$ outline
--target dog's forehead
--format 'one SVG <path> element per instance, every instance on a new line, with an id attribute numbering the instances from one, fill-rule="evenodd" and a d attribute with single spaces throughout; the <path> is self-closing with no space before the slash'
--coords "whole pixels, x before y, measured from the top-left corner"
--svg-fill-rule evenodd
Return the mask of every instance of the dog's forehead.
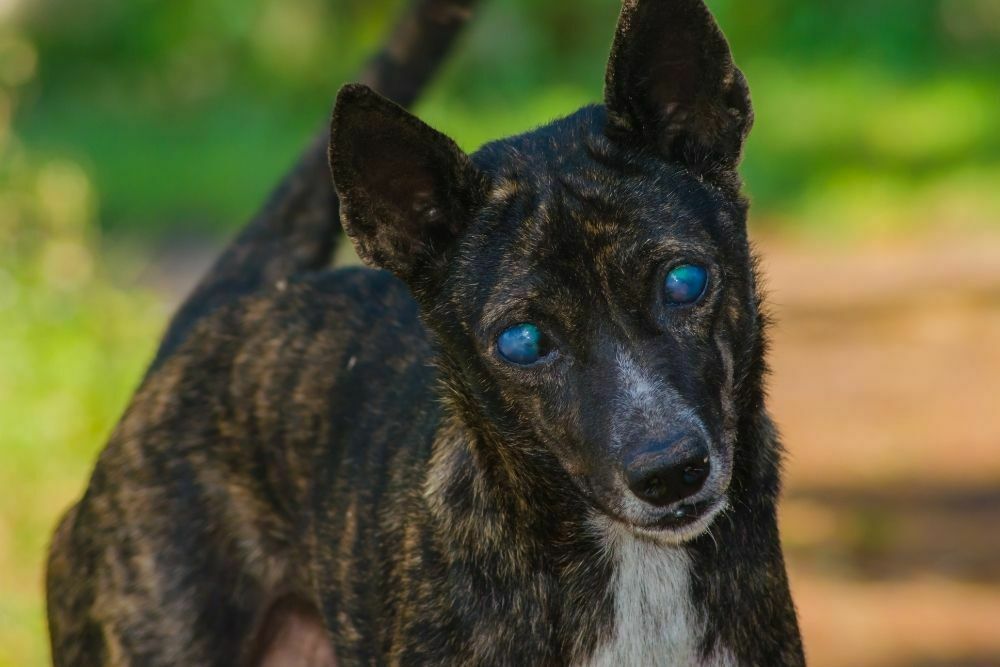
<path id="1" fill-rule="evenodd" d="M 639 283 L 644 282 L 665 256 L 714 255 L 712 236 L 690 211 L 666 201 L 652 201 L 638 197 L 621 197 L 619 188 L 596 188 L 592 177 L 577 172 L 566 178 L 530 181 L 503 206 L 494 211 L 495 217 L 469 245 L 458 268 L 465 306 L 474 308 L 479 325 L 487 329 L 498 320 L 512 316 L 511 309 L 538 308 L 565 321 L 578 320 L 581 310 L 591 314 L 623 308 Z"/>
<path id="2" fill-rule="evenodd" d="M 666 171 L 653 183 L 629 173 L 624 174 L 606 165 L 592 161 L 569 171 L 538 163 L 515 179 L 503 178 L 493 183 L 494 203 L 477 234 L 478 246 L 471 254 L 474 259 L 479 254 L 494 255 L 499 276 L 507 281 L 522 281 L 531 275 L 564 281 L 583 281 L 594 269 L 623 270 L 650 255 L 684 254 L 713 255 L 720 233 L 718 207 L 681 176 Z"/>
<path id="3" fill-rule="evenodd" d="M 489 144 L 473 156 L 489 183 L 487 203 L 466 236 L 453 275 L 459 275 L 457 300 L 482 312 L 498 312 L 494 305 L 516 302 L 580 302 L 581 298 L 603 296 L 610 300 L 618 294 L 615 286 L 633 279 L 654 260 L 677 255 L 714 256 L 733 225 L 724 197 L 680 168 L 641 151 L 630 151 L 609 141 L 603 131 L 604 113 L 602 108 L 589 108 L 528 134 Z"/>
<path id="4" fill-rule="evenodd" d="M 709 243 L 725 229 L 727 202 L 720 192 L 691 175 L 683 168 L 668 163 L 639 147 L 622 146 L 605 136 L 605 112 L 603 107 L 588 107 L 526 134 L 488 144 L 472 157 L 489 179 L 487 225 L 493 244 L 512 238 L 519 244 L 544 251 L 562 245 L 606 243 L 626 247 L 627 241 L 650 236 Z"/>

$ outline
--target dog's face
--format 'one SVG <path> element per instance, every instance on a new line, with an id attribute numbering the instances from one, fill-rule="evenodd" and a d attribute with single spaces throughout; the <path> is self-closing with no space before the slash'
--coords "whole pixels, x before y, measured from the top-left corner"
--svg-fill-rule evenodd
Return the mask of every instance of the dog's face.
<path id="1" fill-rule="evenodd" d="M 640 533 L 666 541 L 682 541 L 702 532 L 724 505 L 733 467 L 740 380 L 759 341 L 752 263 L 745 232 L 745 207 L 734 172 L 752 117 L 746 86 L 716 25 L 700 0 L 643 0 L 625 3 L 609 66 L 605 107 L 592 107 L 529 134 L 493 143 L 468 158 L 451 141 L 363 87 L 347 87 L 340 96 L 334 118 L 331 156 L 344 224 L 364 260 L 391 270 L 410 284 L 439 340 L 450 383 L 470 408 L 513 437 L 544 447 L 559 463 L 594 509 Z"/>
<path id="2" fill-rule="evenodd" d="M 613 518 L 662 538 L 679 538 L 699 533 L 723 505 L 733 465 L 737 363 L 752 344 L 757 319 L 742 203 L 658 158 L 640 159 L 605 138 L 606 119 L 601 109 L 588 109 L 533 136 L 489 147 L 475 159 L 490 176 L 490 204 L 482 209 L 461 242 L 440 291 L 436 315 L 462 326 L 449 335 L 471 339 L 478 363 L 471 365 L 464 350 L 462 368 L 473 369 L 466 390 L 485 381 L 553 453 L 595 506 Z"/>

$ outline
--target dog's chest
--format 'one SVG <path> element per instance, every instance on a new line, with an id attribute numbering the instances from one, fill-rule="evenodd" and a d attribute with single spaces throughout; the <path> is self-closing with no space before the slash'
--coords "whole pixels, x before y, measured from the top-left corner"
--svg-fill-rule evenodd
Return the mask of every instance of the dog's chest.
<path id="1" fill-rule="evenodd" d="M 689 556 L 681 549 L 661 546 L 633 538 L 615 540 L 616 570 L 612 584 L 614 597 L 614 625 L 611 639 L 598 647 L 593 655 L 582 663 L 588 667 L 624 667 L 644 665 L 717 665 L 721 667 L 735 664 L 727 650 L 716 650 L 706 659 L 701 650 L 705 624 L 691 596 L 691 566 Z"/>

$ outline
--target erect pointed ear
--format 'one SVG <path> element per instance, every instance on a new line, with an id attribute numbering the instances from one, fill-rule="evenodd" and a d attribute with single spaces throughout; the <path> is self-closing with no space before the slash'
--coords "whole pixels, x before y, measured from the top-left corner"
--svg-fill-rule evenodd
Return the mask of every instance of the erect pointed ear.
<path id="1" fill-rule="evenodd" d="M 334 183 L 339 197 L 342 225 L 365 263 L 388 269 L 410 284 L 429 278 L 428 273 L 440 268 L 448 250 L 465 227 L 482 189 L 480 177 L 469 159 L 452 140 L 428 126 L 400 107 L 365 86 L 355 84 L 342 87 L 337 99 L 331 126 L 330 160 Z"/>
<path id="2" fill-rule="evenodd" d="M 605 100 L 609 115 L 608 135 L 653 146 L 669 160 L 679 162 L 706 176 L 734 169 L 739 161 L 745 139 L 752 125 L 753 115 L 747 83 L 742 73 L 734 65 L 727 41 L 702 0 L 625 0 L 621 14 L 607 70 Z"/>

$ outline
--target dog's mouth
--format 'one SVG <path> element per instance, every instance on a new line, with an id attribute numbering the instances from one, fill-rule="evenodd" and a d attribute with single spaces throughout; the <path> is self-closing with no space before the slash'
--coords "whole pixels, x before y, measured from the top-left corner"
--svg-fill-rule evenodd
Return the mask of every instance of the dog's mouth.
<path id="1" fill-rule="evenodd" d="M 647 505 L 644 509 L 634 506 L 616 506 L 604 502 L 602 497 L 591 492 L 586 494 L 596 510 L 633 534 L 661 543 L 679 544 L 694 539 L 709 529 L 713 522 L 728 506 L 727 494 L 714 494 L 680 503 L 657 512 Z"/>
<path id="2" fill-rule="evenodd" d="M 647 522 L 629 521 L 617 516 L 611 516 L 617 521 L 624 524 L 634 533 L 658 542 L 678 544 L 694 539 L 708 530 L 715 519 L 728 506 L 725 497 L 683 504 L 670 509 L 662 516 Z"/>
<path id="3" fill-rule="evenodd" d="M 697 522 L 707 514 L 713 503 L 703 501 L 682 505 L 670 510 L 662 517 L 653 522 L 643 525 L 637 525 L 638 528 L 655 531 L 675 530 L 685 528 Z"/>

